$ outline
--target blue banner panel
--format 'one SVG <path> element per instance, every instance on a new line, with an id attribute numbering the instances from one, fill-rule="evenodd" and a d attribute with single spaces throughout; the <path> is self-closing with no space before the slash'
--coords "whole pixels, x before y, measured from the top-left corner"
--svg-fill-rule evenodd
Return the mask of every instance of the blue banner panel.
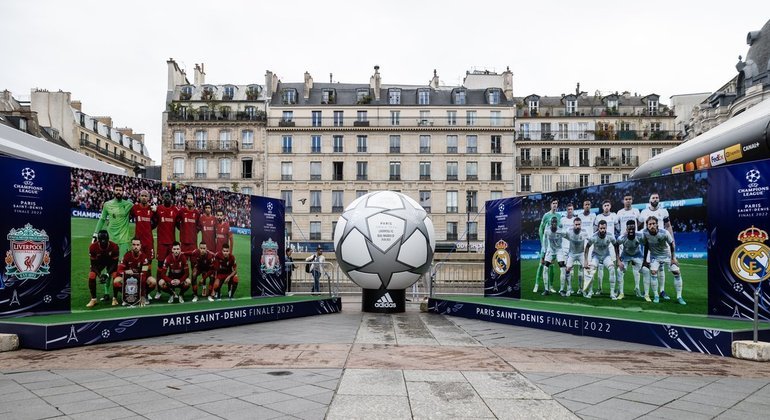
<path id="1" fill-rule="evenodd" d="M 520 251 L 521 223 L 520 198 L 507 198 L 485 202 L 486 231 L 485 240 L 485 279 L 484 292 L 486 296 L 521 298 L 520 281 Z"/>
<path id="2" fill-rule="evenodd" d="M 770 320 L 770 297 L 766 280 L 770 277 L 770 242 L 768 236 L 770 229 L 770 161 L 765 160 L 711 169 L 709 177 L 709 195 L 711 202 L 719 204 L 708 208 L 710 230 L 708 240 L 709 304 L 710 314 L 740 318 L 754 318 L 753 297 L 756 288 L 760 295 L 758 315 L 761 320 Z"/>
<path id="3" fill-rule="evenodd" d="M 257 297 L 285 295 L 286 290 L 285 273 L 285 241 L 284 200 L 263 197 L 251 196 L 251 219 L 252 223 L 251 236 L 252 273 L 251 296 Z"/>
<path id="4" fill-rule="evenodd" d="M 498 323 L 614 340 L 637 343 L 714 355 L 731 356 L 731 344 L 735 338 L 733 332 L 728 331 L 652 323 L 639 321 L 601 318 L 579 315 L 566 314 L 463 302 L 430 298 L 428 308 L 430 312 Z M 760 332 L 760 337 L 770 338 L 770 331 L 764 330 Z M 740 332 L 740 339 L 745 336 L 747 332 Z"/>
<path id="5" fill-rule="evenodd" d="M 175 314 L 146 316 L 142 317 L 91 321 L 48 325 L 15 323 L 11 320 L 0 320 L 0 332 L 18 334 L 22 347 L 48 350 L 114 342 L 142 338 L 204 330 L 291 318 L 336 313 L 341 312 L 341 301 L 338 297 L 329 299 L 262 305 L 255 301 L 255 305 Z"/>
<path id="6" fill-rule="evenodd" d="M 70 257 L 71 251 L 69 197 L 70 193 L 69 168 L 4 157 L 0 157 L 0 192 L 3 199 L 0 205 L 0 232 L 5 238 L 1 248 L 5 257 L 0 276 L 0 316 L 16 316 L 63 312 L 70 311 Z"/>

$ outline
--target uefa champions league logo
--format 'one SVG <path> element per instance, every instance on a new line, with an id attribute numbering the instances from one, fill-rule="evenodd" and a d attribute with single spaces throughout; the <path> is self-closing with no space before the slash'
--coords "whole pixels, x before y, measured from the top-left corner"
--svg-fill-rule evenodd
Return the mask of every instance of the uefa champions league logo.
<path id="1" fill-rule="evenodd" d="M 502 215 L 503 215 L 505 210 L 505 206 L 504 204 L 500 204 L 498 208 L 499 210 L 499 214 Z"/>
<path id="2" fill-rule="evenodd" d="M 273 208 L 273 204 L 272 202 L 268 202 L 266 208 L 267 206 L 268 213 L 272 213 Z"/>
<path id="3" fill-rule="evenodd" d="M 23 177 L 25 181 L 30 181 L 34 180 L 36 175 L 34 170 L 28 167 L 25 167 L 21 172 L 21 176 Z"/>
<path id="4" fill-rule="evenodd" d="M 747 172 L 745 177 L 746 179 L 749 183 L 749 187 L 756 187 L 758 182 L 761 177 L 761 173 L 756 169 L 752 169 Z"/>

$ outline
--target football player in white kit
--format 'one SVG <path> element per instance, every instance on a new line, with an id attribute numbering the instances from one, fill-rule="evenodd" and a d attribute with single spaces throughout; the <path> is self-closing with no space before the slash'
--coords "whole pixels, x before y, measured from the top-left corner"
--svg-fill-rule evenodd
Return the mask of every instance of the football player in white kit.
<path id="1" fill-rule="evenodd" d="M 591 211 L 591 204 L 592 204 L 590 200 L 584 200 L 583 205 L 583 211 L 578 215 L 581 219 L 582 223 L 582 228 L 586 233 L 589 238 L 596 231 L 594 224 L 596 216 L 596 213 Z M 579 288 L 577 293 L 580 295 L 584 294 L 582 288 L 583 282 L 582 278 L 584 274 L 581 272 L 580 276 L 581 278 L 580 283 L 581 287 Z M 585 266 L 584 269 L 588 269 Z"/>
<path id="2" fill-rule="evenodd" d="M 550 281 L 550 266 L 554 258 L 557 259 L 560 271 L 560 276 L 562 288 L 565 280 L 565 267 L 564 254 L 562 251 L 562 245 L 563 233 L 558 226 L 559 218 L 555 216 L 550 219 L 550 225 L 544 230 L 541 248 L 541 253 L 544 255 L 541 261 L 543 268 L 543 280 L 544 290 L 541 295 L 546 296 L 550 294 L 553 287 Z"/>
<path id="3" fill-rule="evenodd" d="M 607 226 L 607 232 L 614 237 L 617 220 L 617 215 L 613 212 L 611 212 L 611 200 L 604 200 L 602 203 L 602 212 L 596 216 L 594 223 L 595 231 L 598 231 L 598 224 L 603 220 Z M 604 275 L 604 267 L 602 262 L 600 259 L 597 274 L 597 279 L 598 287 L 596 293 L 597 295 L 601 295 Z M 614 289 L 609 292 L 614 294 Z"/>
<path id="4" fill-rule="evenodd" d="M 674 235 L 672 226 L 670 222 L 668 210 L 664 208 L 660 205 L 660 201 L 659 194 L 654 192 L 650 196 L 648 205 L 640 212 L 640 221 L 643 225 L 643 228 L 646 227 L 646 223 L 650 216 L 655 216 L 658 222 L 658 229 L 663 228 L 670 233 L 673 239 Z M 658 288 L 660 296 L 665 300 L 669 300 L 670 298 L 665 292 L 665 273 L 662 269 L 658 275 Z"/>
<path id="5" fill-rule="evenodd" d="M 644 297 L 647 302 L 651 301 L 648 294 L 650 281 L 649 276 L 649 271 L 646 267 L 642 268 L 643 264 L 643 254 L 642 249 L 643 241 L 643 237 L 637 229 L 637 224 L 636 220 L 626 220 L 626 229 L 622 235 L 618 238 L 616 246 L 616 253 L 618 256 L 618 270 L 620 274 L 617 282 L 619 290 L 617 296 L 617 300 L 623 299 L 624 295 L 624 276 L 629 264 L 632 265 L 633 276 L 635 283 L 638 287 L 640 275 L 640 271 L 644 271 Z"/>
<path id="6" fill-rule="evenodd" d="M 611 285 L 615 283 L 615 264 L 612 251 L 616 240 L 613 234 L 608 231 L 608 223 L 604 220 L 598 221 L 598 230 L 588 240 L 584 254 L 584 264 L 587 268 L 586 279 L 583 289 L 584 297 L 589 298 L 593 295 L 591 288 L 594 271 L 602 264 L 608 268 Z M 591 258 L 589 261 L 589 250 L 592 245 L 594 250 L 591 253 Z"/>
<path id="7" fill-rule="evenodd" d="M 680 271 L 678 265 L 678 261 L 675 256 L 675 248 L 673 236 L 666 230 L 660 230 L 658 227 L 658 219 L 654 216 L 650 216 L 647 220 L 646 225 L 646 229 L 642 231 L 644 236 L 645 250 L 645 259 L 649 253 L 650 259 L 650 272 L 651 282 L 655 295 L 653 302 L 658 303 L 659 299 L 657 291 L 658 275 L 665 270 L 665 266 L 668 266 L 674 277 L 674 282 L 677 298 L 677 302 L 682 305 L 687 305 L 682 296 L 682 280 Z"/>
<path id="8" fill-rule="evenodd" d="M 632 207 L 633 202 L 633 198 L 630 194 L 626 194 L 623 199 L 624 207 L 617 212 L 616 236 L 619 237 L 625 233 L 628 221 L 633 221 L 635 226 L 636 230 L 641 230 L 643 227 L 640 221 L 640 213 L 638 209 Z M 634 275 L 634 290 L 637 297 L 642 297 L 639 282 L 639 268 L 635 266 Z M 622 275 L 620 272 L 620 267 L 618 267 L 618 276 Z M 623 290 L 619 290 L 619 294 L 623 294 Z M 622 284 L 622 279 L 620 279 Z"/>
<path id="9" fill-rule="evenodd" d="M 564 237 L 568 244 L 567 249 L 562 251 L 566 253 L 566 268 L 565 272 L 566 282 L 566 291 L 565 288 L 565 282 L 562 282 L 561 286 L 560 295 L 569 297 L 572 293 L 572 267 L 578 266 L 577 272 L 578 274 L 578 291 L 582 295 L 583 281 L 583 268 L 584 253 L 587 245 L 585 245 L 590 233 L 582 229 L 582 221 L 580 217 L 575 217 L 571 229 L 564 228 Z"/>

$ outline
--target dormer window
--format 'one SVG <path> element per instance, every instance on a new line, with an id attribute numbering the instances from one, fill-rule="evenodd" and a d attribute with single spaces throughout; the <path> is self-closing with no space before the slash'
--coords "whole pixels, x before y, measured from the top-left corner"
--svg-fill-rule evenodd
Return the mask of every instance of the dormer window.
<path id="1" fill-rule="evenodd" d="M 201 99 L 205 101 L 209 101 L 214 100 L 215 93 L 214 92 L 214 87 L 210 86 L 205 86 L 201 95 Z"/>
<path id="2" fill-rule="evenodd" d="M 656 115 L 658 110 L 658 101 L 654 99 L 649 99 L 647 103 L 648 105 L 648 113 L 651 115 Z"/>
<path id="3" fill-rule="evenodd" d="M 391 105 L 400 105 L 401 103 L 401 90 L 399 89 L 389 89 L 388 92 L 388 103 Z"/>
<path id="4" fill-rule="evenodd" d="M 322 104 L 336 104 L 336 97 L 335 90 L 331 89 L 324 89 L 322 92 Z"/>
<path id="5" fill-rule="evenodd" d="M 222 100 L 232 100 L 234 96 L 235 91 L 235 87 L 233 86 L 225 86 L 224 89 Z"/>
<path id="6" fill-rule="evenodd" d="M 287 104 L 296 104 L 297 100 L 297 91 L 294 89 L 284 89 L 281 94 L 282 100 L 282 104 L 286 105 Z"/>
<path id="7" fill-rule="evenodd" d="M 356 92 L 356 100 L 357 104 L 369 104 L 371 100 L 368 89 L 357 89 Z"/>
<path id="8" fill-rule="evenodd" d="M 577 100 L 572 99 L 566 101 L 566 111 L 568 115 L 574 115 L 577 111 Z"/>
<path id="9" fill-rule="evenodd" d="M 539 100 L 538 100 L 533 99 L 528 101 L 529 114 L 534 116 L 537 115 L 539 107 Z"/>
<path id="10" fill-rule="evenodd" d="M 429 105 L 430 103 L 430 90 L 428 89 L 419 89 L 417 93 L 418 93 L 418 104 L 421 105 Z"/>
<path id="11" fill-rule="evenodd" d="M 261 91 L 261 87 L 259 86 L 253 85 L 255 86 L 249 86 L 246 91 L 246 99 L 252 101 L 257 100 Z"/>
<path id="12" fill-rule="evenodd" d="M 455 91 L 453 97 L 454 104 L 459 105 L 465 105 L 466 103 L 466 91 L 462 89 Z"/>
<path id="13" fill-rule="evenodd" d="M 501 97 L 501 93 L 500 90 L 496 89 L 491 89 L 487 91 L 487 103 L 491 105 L 496 105 L 500 104 Z"/>
<path id="14" fill-rule="evenodd" d="M 180 95 L 180 100 L 187 100 L 191 99 L 193 90 L 192 86 L 184 86 L 181 88 Z"/>
<path id="15" fill-rule="evenodd" d="M 608 99 L 607 102 L 607 108 L 609 108 L 611 110 L 616 110 L 618 109 L 619 103 L 618 99 Z"/>

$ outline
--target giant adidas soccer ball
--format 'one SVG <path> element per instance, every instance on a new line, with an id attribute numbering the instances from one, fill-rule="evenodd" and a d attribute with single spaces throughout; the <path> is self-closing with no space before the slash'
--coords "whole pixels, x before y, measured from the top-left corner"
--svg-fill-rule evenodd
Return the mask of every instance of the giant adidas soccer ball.
<path id="1" fill-rule="evenodd" d="M 376 191 L 355 199 L 345 210 L 339 219 L 334 232 L 334 244 L 338 265 L 353 282 L 365 289 L 386 289 L 393 290 L 404 289 L 410 286 L 429 270 L 435 249 L 435 235 L 433 225 L 425 210 L 414 200 L 400 193 L 389 191 Z"/>

